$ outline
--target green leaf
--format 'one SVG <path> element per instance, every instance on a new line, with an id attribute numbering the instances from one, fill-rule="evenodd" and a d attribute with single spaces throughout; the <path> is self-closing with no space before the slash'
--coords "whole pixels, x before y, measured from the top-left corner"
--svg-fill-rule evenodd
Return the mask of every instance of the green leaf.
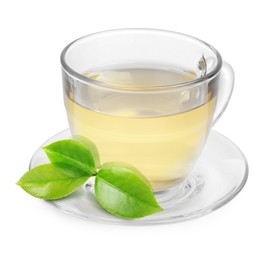
<path id="1" fill-rule="evenodd" d="M 87 146 L 80 142 L 72 139 L 64 140 L 55 142 L 43 148 L 47 155 L 50 161 L 54 164 L 58 164 L 69 165 L 79 169 L 85 172 L 90 175 L 95 174 L 96 168 L 96 164 L 90 150 Z"/>
<path id="2" fill-rule="evenodd" d="M 96 199 L 103 208 L 115 215 L 126 218 L 138 218 L 162 211 L 163 210 L 158 204 L 150 186 L 143 175 L 135 168 L 129 164 L 117 162 L 110 162 L 104 164 L 96 176 L 95 185 L 95 191 Z"/>
<path id="3" fill-rule="evenodd" d="M 24 174 L 21 178 L 17 183 L 21 188 L 31 195 L 35 197 L 44 199 L 48 200 L 52 200 L 62 198 L 70 194 L 79 188 L 83 184 L 87 181 L 90 176 L 86 173 L 80 170 L 68 165 L 62 165 L 57 166 L 52 164 L 45 164 L 34 168 Z"/>
<path id="4" fill-rule="evenodd" d="M 86 138 L 82 136 L 78 135 L 74 135 L 73 138 L 74 139 L 82 143 L 89 148 L 95 162 L 96 168 L 99 168 L 100 166 L 100 157 L 99 152 L 96 145 L 93 142 Z"/>

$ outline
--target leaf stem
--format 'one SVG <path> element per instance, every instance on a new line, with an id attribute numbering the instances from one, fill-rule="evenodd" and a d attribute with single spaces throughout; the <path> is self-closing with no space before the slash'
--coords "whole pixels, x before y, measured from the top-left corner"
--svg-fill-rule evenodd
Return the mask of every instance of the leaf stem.
<path id="1" fill-rule="evenodd" d="M 93 169 L 90 176 L 93 177 L 91 176 L 96 176 L 98 174 L 97 170 L 95 170 Z"/>

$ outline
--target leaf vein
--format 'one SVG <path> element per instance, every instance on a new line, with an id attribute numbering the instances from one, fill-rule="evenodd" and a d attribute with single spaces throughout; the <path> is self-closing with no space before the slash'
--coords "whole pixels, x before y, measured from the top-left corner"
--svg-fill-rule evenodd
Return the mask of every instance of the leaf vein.
<path id="1" fill-rule="evenodd" d="M 68 178 L 59 179 L 51 180 L 47 180 L 31 181 L 18 181 L 17 184 L 21 185 L 21 184 L 25 185 L 23 184 L 40 184 L 56 182 L 61 182 L 69 180 L 78 180 L 87 178 L 87 179 L 91 176 L 84 176 L 84 177 Z"/>

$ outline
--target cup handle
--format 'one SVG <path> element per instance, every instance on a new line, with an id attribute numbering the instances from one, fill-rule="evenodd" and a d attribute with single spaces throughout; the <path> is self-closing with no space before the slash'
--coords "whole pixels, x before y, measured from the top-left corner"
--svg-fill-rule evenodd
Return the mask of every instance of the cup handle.
<path id="1" fill-rule="evenodd" d="M 220 81 L 218 93 L 217 104 L 216 109 L 214 113 L 213 122 L 213 126 L 218 120 L 221 116 L 225 110 L 230 100 L 233 91 L 235 75 L 234 76 L 234 71 L 231 65 L 228 63 L 224 61 L 221 70 Z"/>

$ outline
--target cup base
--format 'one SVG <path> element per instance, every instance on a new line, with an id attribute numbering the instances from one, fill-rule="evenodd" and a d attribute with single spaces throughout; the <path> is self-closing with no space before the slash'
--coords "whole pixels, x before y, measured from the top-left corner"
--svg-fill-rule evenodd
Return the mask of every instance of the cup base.
<path id="1" fill-rule="evenodd" d="M 92 178 L 78 190 L 65 198 L 53 201 L 46 201 L 50 204 L 65 212 L 93 221 L 112 224 L 131 225 L 163 224 L 190 220 L 207 214 L 224 205 L 236 196 L 245 184 L 248 176 L 248 165 L 245 157 L 238 147 L 228 139 L 222 135 L 212 130 L 206 144 L 198 161 L 190 175 L 182 182 L 167 190 L 154 193 L 160 205 L 164 210 L 163 212 L 139 219 L 130 220 L 117 217 L 103 210 L 96 200 L 94 195 L 93 186 L 94 179 Z M 35 153 L 32 158 L 30 164 L 30 168 L 49 162 L 43 151 L 39 149 Z M 68 128 L 52 137 L 41 146 L 44 146 L 58 140 L 72 138 Z"/>
<path id="2" fill-rule="evenodd" d="M 191 177 L 192 178 L 187 178 L 187 180 L 183 181 L 180 183 L 169 189 L 164 191 L 154 192 L 156 198 L 158 202 L 163 208 L 167 210 L 171 208 L 175 207 L 179 204 L 184 202 L 184 201 L 189 199 L 196 195 L 199 191 L 200 192 L 204 185 L 204 180 L 199 178 Z"/>

